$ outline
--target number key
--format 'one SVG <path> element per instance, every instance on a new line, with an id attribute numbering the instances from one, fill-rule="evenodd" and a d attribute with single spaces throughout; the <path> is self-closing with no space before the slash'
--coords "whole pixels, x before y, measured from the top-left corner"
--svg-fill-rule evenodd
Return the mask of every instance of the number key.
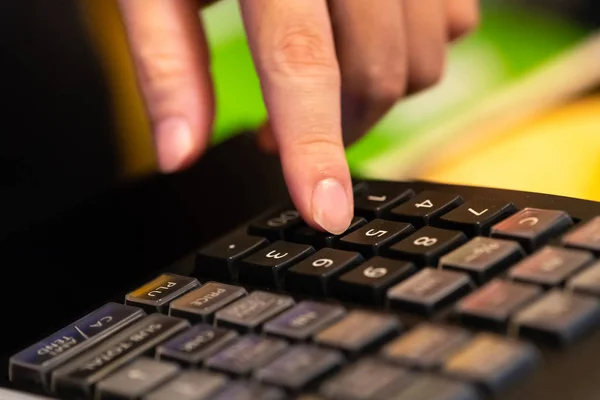
<path id="1" fill-rule="evenodd" d="M 422 266 L 427 265 L 436 265 L 440 256 L 454 249 L 467 241 L 467 237 L 461 232 L 442 229 L 428 226 L 419 230 L 405 239 L 393 245 L 386 251 L 391 257 L 404 258 L 413 261 L 417 264 Z"/>
<path id="2" fill-rule="evenodd" d="M 408 200 L 415 195 L 414 191 L 410 189 L 405 189 L 399 188 L 397 184 L 379 183 L 372 183 L 367 190 L 360 193 L 355 196 L 355 210 L 356 214 L 370 219 L 382 217 L 385 212 L 402 202 Z"/>
<path id="3" fill-rule="evenodd" d="M 249 229 L 249 233 L 254 235 L 266 237 L 272 241 L 283 239 L 288 231 L 302 223 L 302 219 L 298 211 L 292 208 L 282 208 L 263 217 L 259 218 L 250 224 Z"/>
<path id="4" fill-rule="evenodd" d="M 341 238 L 338 243 L 338 248 L 354 251 L 358 251 L 367 256 L 377 255 L 382 247 L 400 239 L 412 233 L 414 229 L 410 224 L 379 219 L 375 219 L 366 225 Z"/>
<path id="5" fill-rule="evenodd" d="M 314 249 L 308 245 L 299 244 L 283 241 L 278 241 L 258 252 L 244 259 L 240 267 L 239 278 L 241 282 L 253 284 L 266 287 L 281 288 L 283 275 L 283 271 L 290 267 L 290 266 L 314 253 Z"/>
<path id="6" fill-rule="evenodd" d="M 483 199 L 478 198 L 470 200 L 441 217 L 439 221 L 439 226 L 444 228 L 464 231 L 467 235 L 472 236 L 482 235 L 487 236 L 492 225 L 507 217 L 516 211 L 515 206 L 511 203 L 504 202 L 493 199 Z"/>
<path id="7" fill-rule="evenodd" d="M 344 274 L 334 283 L 334 291 L 336 296 L 345 300 L 374 305 L 379 305 L 384 302 L 386 291 L 392 286 L 398 282 L 406 278 L 416 271 L 415 266 L 411 263 L 377 256 L 370 259 L 366 262 Z"/>
<path id="8" fill-rule="evenodd" d="M 286 274 L 285 283 L 286 288 L 291 291 L 325 296 L 328 295 L 328 287 L 331 280 L 353 266 L 364 260 L 359 253 L 328 248 L 324 248 L 298 264 L 290 268 Z"/>
<path id="9" fill-rule="evenodd" d="M 432 219 L 441 215 L 463 203 L 463 199 L 459 195 L 443 192 L 424 191 L 409 201 L 402 204 L 391 211 L 391 218 L 411 223 L 414 227 L 421 227 L 429 224 Z"/>
<path id="10" fill-rule="evenodd" d="M 568 247 L 578 248 L 591 251 L 600 256 L 600 216 L 593 219 L 570 232 L 563 237 L 563 244 Z"/>

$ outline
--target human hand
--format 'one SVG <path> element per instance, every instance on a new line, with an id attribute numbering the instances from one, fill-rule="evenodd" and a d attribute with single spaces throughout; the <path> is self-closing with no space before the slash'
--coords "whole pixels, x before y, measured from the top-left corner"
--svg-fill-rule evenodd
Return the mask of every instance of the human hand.
<path id="1" fill-rule="evenodd" d="M 448 43 L 473 29 L 478 21 L 478 0 L 239 0 L 250 47 L 261 85 L 269 119 L 258 136 L 262 146 L 279 152 L 286 181 L 292 200 L 305 221 L 311 226 L 338 234 L 346 230 L 353 216 L 353 193 L 348 165 L 345 157 L 343 133 L 347 144 L 366 132 L 402 97 L 435 84 L 443 72 L 446 48 Z M 198 11 L 199 2 L 192 0 L 118 0 L 120 5 L 136 68 L 138 81 L 151 119 L 160 168 L 167 173 L 185 168 L 197 159 L 207 146 L 212 130 L 214 104 L 208 48 Z"/>

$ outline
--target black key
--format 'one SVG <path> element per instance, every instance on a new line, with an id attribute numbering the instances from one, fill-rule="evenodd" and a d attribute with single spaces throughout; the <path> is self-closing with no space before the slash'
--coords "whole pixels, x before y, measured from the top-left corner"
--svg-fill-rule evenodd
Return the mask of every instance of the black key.
<path id="1" fill-rule="evenodd" d="M 213 398 L 210 400 L 289 400 L 285 393 L 285 392 L 278 388 L 261 385 L 254 382 L 244 381 L 236 381 L 228 385 L 226 389 L 220 392 Z"/>
<path id="2" fill-rule="evenodd" d="M 473 280 L 479 284 L 483 284 L 522 258 L 525 254 L 519 244 L 513 241 L 495 239 L 484 237 L 476 237 L 468 242 L 440 259 L 440 265 L 443 269 L 454 270 L 469 273 Z"/>
<path id="3" fill-rule="evenodd" d="M 394 286 L 388 290 L 387 295 L 391 306 L 402 310 L 424 314 L 432 314 L 470 291 L 471 281 L 468 275 L 453 271 L 442 270 L 430 268 L 425 268 L 404 281 Z"/>
<path id="4" fill-rule="evenodd" d="M 495 279 L 473 293 L 458 302 L 455 309 L 462 322 L 477 328 L 491 329 L 497 331 L 505 331 L 509 320 L 515 313 L 541 295 L 542 289 L 536 286 Z"/>
<path id="5" fill-rule="evenodd" d="M 318 333 L 314 338 L 315 342 L 324 346 L 335 348 L 344 352 L 350 355 L 356 355 L 360 352 L 370 351 L 397 334 L 402 330 L 402 326 L 399 320 L 394 316 L 358 310 L 353 310 L 347 314 L 344 318 Z"/>
<path id="6" fill-rule="evenodd" d="M 238 300 L 221 310 L 217 312 L 215 317 L 217 325 L 226 327 L 230 327 L 245 332 L 256 331 L 263 323 L 284 311 L 293 306 L 295 302 L 292 297 L 261 291 L 254 291 L 249 295 Z"/>
<path id="7" fill-rule="evenodd" d="M 400 188 L 396 184 L 382 183 L 373 183 L 369 185 L 368 189 L 361 192 L 355 196 L 354 206 L 356 215 L 362 216 L 369 219 L 380 218 L 384 216 L 387 211 L 399 204 L 412 198 L 415 194 L 413 190 Z"/>
<path id="8" fill-rule="evenodd" d="M 51 390 L 61 397 L 90 397 L 96 384 L 110 374 L 140 356 L 149 353 L 158 345 L 172 336 L 189 327 L 189 321 L 156 313 L 148 316 L 123 330 L 89 351 L 83 356 L 76 358 L 53 372 Z"/>
<path id="9" fill-rule="evenodd" d="M 141 308 L 114 303 L 108 303 L 55 333 L 11 357 L 9 364 L 9 377 L 10 381 L 20 386 L 37 387 L 49 389 L 50 372 L 59 366 L 146 315 Z"/>
<path id="10" fill-rule="evenodd" d="M 510 387 L 525 379 L 530 372 L 537 366 L 540 358 L 538 353 L 532 345 L 518 341 L 515 341 L 491 334 L 479 334 L 473 341 L 449 359 L 442 369 L 443 373 L 454 378 L 475 384 L 492 396 L 500 394 Z"/>
<path id="11" fill-rule="evenodd" d="M 256 369 L 261 367 L 288 349 L 288 345 L 285 341 L 277 339 L 262 337 L 251 334 L 239 338 L 230 345 L 225 348 L 211 357 L 206 362 L 206 366 L 212 369 L 230 374 L 239 375 L 247 375 Z"/>
<path id="12" fill-rule="evenodd" d="M 461 232 L 427 226 L 420 229 L 406 238 L 388 248 L 385 253 L 391 257 L 409 260 L 420 266 L 431 265 L 437 265 L 439 258 L 444 254 L 454 249 L 467 241 L 467 237 Z"/>
<path id="13" fill-rule="evenodd" d="M 596 298 L 555 290 L 549 292 L 543 297 L 519 312 L 513 320 L 521 336 L 548 344 L 562 346 L 570 344 L 583 337 L 597 328 L 600 322 L 600 302 Z"/>
<path id="14" fill-rule="evenodd" d="M 459 206 L 455 209 L 440 217 L 439 222 L 439 226 L 447 229 L 459 230 L 464 232 L 469 236 L 488 236 L 491 226 L 513 214 L 517 209 L 513 204 L 494 199 L 474 198 Z"/>
<path id="15" fill-rule="evenodd" d="M 580 226 L 576 227 L 573 231 L 568 233 L 563 237 L 562 242 L 565 246 L 587 250 L 594 252 L 598 256 L 600 256 L 600 215 Z"/>
<path id="16" fill-rule="evenodd" d="M 229 379 L 225 376 L 221 374 L 205 371 L 184 371 L 176 377 L 153 391 L 143 398 L 146 400 L 207 400 L 214 399 L 214 396 L 229 384 Z"/>
<path id="17" fill-rule="evenodd" d="M 338 239 L 342 236 L 349 234 L 367 223 L 366 219 L 362 217 L 354 217 L 348 229 L 340 235 L 336 235 L 328 232 L 318 231 L 307 225 L 301 226 L 293 230 L 290 234 L 290 241 L 300 243 L 309 244 L 316 248 L 331 247 L 335 247 Z"/>
<path id="18" fill-rule="evenodd" d="M 245 296 L 247 292 L 243 287 L 213 282 L 208 282 L 199 288 L 191 292 L 171 303 L 169 311 L 169 315 L 176 316 L 188 319 L 193 322 L 211 322 L 215 312 L 241 297 Z"/>
<path id="19" fill-rule="evenodd" d="M 577 292 L 600 297 L 600 262 L 597 262 L 576 275 L 567 282 L 567 287 Z"/>
<path id="20" fill-rule="evenodd" d="M 200 284 L 195 278 L 168 273 L 159 276 L 153 280 L 126 295 L 125 304 L 136 306 L 141 308 L 150 313 L 156 312 L 167 313 L 169 303 L 173 300 L 182 295 L 199 286 Z"/>
<path id="21" fill-rule="evenodd" d="M 222 281 L 232 281 L 237 279 L 237 262 L 255 252 L 267 246 L 268 242 L 265 238 L 238 232 L 219 239 L 203 248 L 196 254 L 195 263 L 195 276 Z"/>
<path id="22" fill-rule="evenodd" d="M 560 234 L 570 228 L 573 224 L 571 217 L 566 213 L 562 211 L 531 208 L 525 208 L 510 217 L 495 225 L 491 229 L 491 236 L 519 241 L 526 251 L 531 252 L 547 243 L 551 238 Z"/>
<path id="23" fill-rule="evenodd" d="M 263 331 L 269 334 L 278 336 L 294 340 L 307 340 L 320 331 L 342 318 L 346 312 L 342 306 L 310 301 L 302 301 L 294 307 L 268 322 L 263 326 Z"/>
<path id="24" fill-rule="evenodd" d="M 153 360 L 153 359 L 145 357 L 141 357 L 98 383 L 96 391 L 96 395 L 95 399 L 102 400 L 135 400 L 141 398 L 152 390 L 176 375 L 180 370 L 177 364 Z"/>
<path id="25" fill-rule="evenodd" d="M 161 360 L 174 361 L 185 366 L 196 366 L 203 362 L 208 358 L 225 347 L 238 337 L 238 334 L 234 331 L 216 327 L 208 324 L 201 323 L 194 326 L 157 347 L 156 354 Z"/>
<path id="26" fill-rule="evenodd" d="M 409 201 L 402 204 L 391 210 L 391 214 L 390 218 L 410 223 L 417 228 L 429 225 L 432 220 L 438 217 L 463 203 L 463 199 L 458 195 L 444 192 L 423 191 Z"/>
<path id="27" fill-rule="evenodd" d="M 285 239 L 287 232 L 301 224 L 303 221 L 298 211 L 290 207 L 291 208 L 282 208 L 278 210 L 261 217 L 250 223 L 248 230 L 249 233 L 253 235 L 265 237 L 271 241 L 275 241 Z"/>
<path id="28" fill-rule="evenodd" d="M 370 259 L 359 266 L 340 276 L 338 280 L 334 282 L 334 291 L 336 296 L 345 300 L 374 305 L 379 305 L 383 304 L 387 290 L 395 284 L 413 274 L 416 270 L 413 263 L 376 256 Z"/>
<path id="29" fill-rule="evenodd" d="M 338 247 L 347 250 L 360 252 L 365 256 L 377 255 L 382 247 L 390 244 L 414 232 L 414 228 L 410 224 L 379 219 L 375 219 L 364 226 L 347 235 L 343 236 L 338 242 Z"/>
<path id="30" fill-rule="evenodd" d="M 331 281 L 341 274 L 364 260 L 360 253 L 346 251 L 328 248 L 324 248 L 301 262 L 292 267 L 287 271 L 285 279 L 285 286 L 288 291 L 323 296 L 329 295 L 329 289 Z"/>
<path id="31" fill-rule="evenodd" d="M 298 390 L 313 384 L 317 381 L 338 368 L 343 362 L 343 356 L 335 350 L 321 349 L 315 346 L 305 345 L 296 345 L 289 348 L 285 353 L 274 360 L 270 363 L 256 371 L 255 378 L 264 383 L 282 387 L 291 390 Z"/>
<path id="32" fill-rule="evenodd" d="M 412 378 L 412 374 L 403 369 L 376 360 L 371 358 L 367 358 L 359 361 L 355 364 L 343 369 L 340 373 L 326 381 L 320 386 L 319 390 L 327 399 L 338 400 L 344 400 L 348 399 L 357 400 L 371 400 L 380 393 L 392 385 L 398 385 L 399 381 L 403 380 L 407 383 Z"/>
<path id="33" fill-rule="evenodd" d="M 399 392 L 395 391 L 390 392 L 389 397 L 381 397 L 374 400 L 386 400 L 390 399 L 397 400 L 479 400 L 481 399 L 476 390 L 469 385 L 461 382 L 432 375 L 417 375 L 416 379 L 412 380 L 410 385 Z"/>
<path id="34" fill-rule="evenodd" d="M 388 360 L 403 366 L 427 370 L 432 370 L 441 367 L 446 361 L 451 356 L 466 345 L 471 339 L 471 334 L 466 330 L 456 327 L 440 325 L 436 325 L 428 323 L 422 323 L 412 330 L 383 347 L 381 351 L 381 355 Z"/>
<path id="35" fill-rule="evenodd" d="M 561 285 L 571 276 L 593 261 L 592 253 L 584 251 L 567 249 L 556 247 L 546 246 L 540 250 L 511 268 L 508 273 L 509 278 L 522 282 L 538 284 L 546 288 Z"/>
<path id="36" fill-rule="evenodd" d="M 270 288 L 282 288 L 283 273 L 292 265 L 300 261 L 314 253 L 314 248 L 308 245 L 299 244 L 283 241 L 278 241 L 243 260 L 240 266 L 240 271 L 239 280 L 242 282 Z"/>

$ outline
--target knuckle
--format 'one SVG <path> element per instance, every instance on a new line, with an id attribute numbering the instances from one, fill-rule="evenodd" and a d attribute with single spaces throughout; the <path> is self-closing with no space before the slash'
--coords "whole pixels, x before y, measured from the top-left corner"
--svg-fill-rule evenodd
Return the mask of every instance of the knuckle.
<path id="1" fill-rule="evenodd" d="M 410 91 L 412 92 L 424 90 L 436 85 L 441 79 L 443 75 L 444 65 L 444 61 L 440 59 L 438 60 L 429 60 L 416 68 L 414 70 L 410 77 Z"/>
<path id="2" fill-rule="evenodd" d="M 299 27 L 289 28 L 281 33 L 279 38 L 275 42 L 273 51 L 269 61 L 267 67 L 272 72 L 288 76 L 294 76 L 312 78 L 317 78 L 336 79 L 339 74 L 335 53 L 322 33 L 318 32 L 318 30 L 309 26 L 301 26 Z"/>
<path id="3" fill-rule="evenodd" d="M 161 87 L 170 87 L 175 83 L 182 81 L 191 73 L 190 69 L 184 59 L 168 52 L 159 52 L 152 50 L 140 49 L 139 78 L 142 84 L 155 90 Z"/>
<path id="4" fill-rule="evenodd" d="M 470 9 L 472 10 L 466 9 L 461 12 L 458 12 L 453 15 L 448 22 L 449 24 L 450 35 L 451 39 L 456 39 L 466 35 L 476 29 L 479 24 L 479 14 L 476 8 Z"/>
<path id="5" fill-rule="evenodd" d="M 383 106 L 388 106 L 392 105 L 405 94 L 406 88 L 406 69 L 398 66 L 389 68 L 369 68 L 362 80 L 365 91 L 365 96 L 369 102 Z"/>
<path id="6" fill-rule="evenodd" d="M 300 136 L 293 141 L 289 150 L 300 157 L 308 159 L 317 164 L 330 163 L 334 160 L 337 160 L 339 154 L 343 154 L 343 147 L 338 139 L 337 141 L 332 131 L 326 131 L 324 130 L 320 132 L 311 132 Z"/>

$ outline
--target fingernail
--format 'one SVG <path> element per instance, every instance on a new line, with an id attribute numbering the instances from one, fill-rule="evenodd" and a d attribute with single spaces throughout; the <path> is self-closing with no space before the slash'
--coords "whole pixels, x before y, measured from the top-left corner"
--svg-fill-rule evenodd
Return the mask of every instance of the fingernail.
<path id="1" fill-rule="evenodd" d="M 332 178 L 328 178 L 319 182 L 314 189 L 312 197 L 312 211 L 314 221 L 324 229 L 334 234 L 340 234 L 348 229 L 352 216 L 351 206 L 346 191 L 343 186 L 338 180 Z"/>
<path id="2" fill-rule="evenodd" d="M 158 126 L 156 132 L 156 141 L 159 166 L 162 171 L 168 173 L 173 172 L 181 168 L 188 159 L 193 148 L 193 141 L 191 129 L 186 120 L 182 118 L 170 118 L 161 122 Z"/>

